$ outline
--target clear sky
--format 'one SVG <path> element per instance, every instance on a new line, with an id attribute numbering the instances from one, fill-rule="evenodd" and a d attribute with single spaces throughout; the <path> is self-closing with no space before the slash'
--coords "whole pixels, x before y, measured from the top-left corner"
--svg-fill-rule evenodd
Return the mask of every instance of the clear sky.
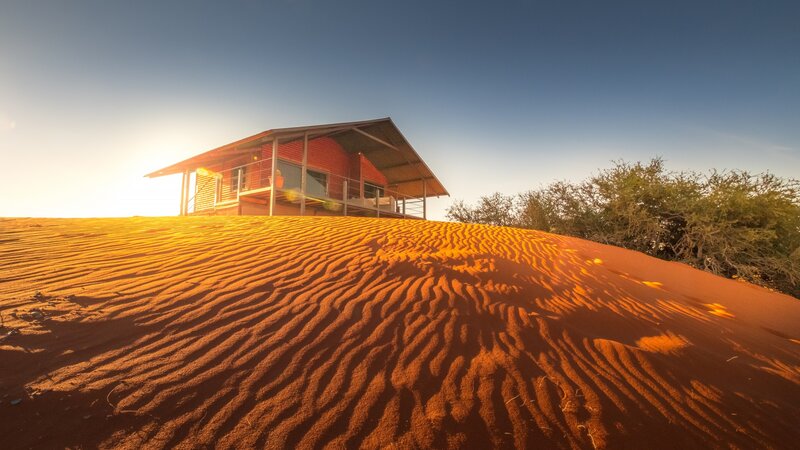
<path id="1" fill-rule="evenodd" d="M 0 216 L 94 216 L 173 215 L 178 213 L 180 176 L 145 180 L 144 174 L 209 149 L 270 128 L 391 117 L 454 197 L 433 201 L 433 218 L 440 218 L 453 199 L 471 200 L 494 191 L 513 193 L 561 179 L 581 180 L 616 159 L 643 160 L 662 155 L 671 169 L 738 168 L 800 178 L 800 2 L 758 1 L 625 2 L 587 1 L 429 2 L 368 0 L 327 2 L 306 0 L 218 2 L 179 1 L 0 1 Z"/>

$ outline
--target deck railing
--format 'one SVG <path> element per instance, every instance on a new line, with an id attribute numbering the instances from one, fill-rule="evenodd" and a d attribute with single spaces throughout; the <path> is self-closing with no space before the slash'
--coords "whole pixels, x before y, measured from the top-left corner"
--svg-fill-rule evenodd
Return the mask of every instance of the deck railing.
<path id="1" fill-rule="evenodd" d="M 326 209 L 339 211 L 344 215 L 384 214 L 393 216 L 412 217 L 425 217 L 425 211 L 423 198 L 409 196 L 392 189 L 381 187 L 366 181 L 362 190 L 361 181 L 330 173 L 307 169 L 305 198 L 308 204 L 323 205 Z M 239 197 L 269 190 L 271 186 L 272 166 L 272 159 L 263 159 L 219 172 L 214 172 L 199 170 L 195 177 L 196 188 L 189 202 L 189 211 L 200 211 L 237 201 Z M 279 160 L 279 167 L 290 173 L 281 173 L 276 179 L 276 191 L 284 194 L 283 199 L 298 203 L 302 200 L 302 170 L 299 164 Z"/>

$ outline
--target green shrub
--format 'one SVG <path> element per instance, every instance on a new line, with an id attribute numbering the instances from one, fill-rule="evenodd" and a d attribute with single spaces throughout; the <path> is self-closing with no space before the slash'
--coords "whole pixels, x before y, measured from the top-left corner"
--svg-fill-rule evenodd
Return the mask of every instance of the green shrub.
<path id="1" fill-rule="evenodd" d="M 511 196 L 498 193 L 482 197 L 474 207 L 457 200 L 447 211 L 450 220 L 534 229 L 575 236 L 639 251 L 664 259 L 683 262 L 719 275 L 743 279 L 800 297 L 800 184 L 795 180 L 780 178 L 770 174 L 755 175 L 742 171 L 700 173 L 696 172 L 668 172 L 661 159 L 657 158 L 646 164 L 615 162 L 613 167 L 579 183 L 557 182 L 542 188 Z"/>

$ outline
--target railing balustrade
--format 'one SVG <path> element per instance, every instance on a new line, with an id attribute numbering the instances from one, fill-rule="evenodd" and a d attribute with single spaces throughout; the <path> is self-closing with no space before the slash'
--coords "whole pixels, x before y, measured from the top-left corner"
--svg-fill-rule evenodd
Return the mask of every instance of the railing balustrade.
<path id="1" fill-rule="evenodd" d="M 417 217 L 424 217 L 424 202 L 422 198 L 409 196 L 365 180 L 363 186 L 361 180 L 349 178 L 308 168 L 306 175 L 305 197 L 308 203 L 320 204 L 330 210 L 341 211 L 343 215 L 366 214 Z M 241 195 L 251 195 L 271 188 L 272 159 L 263 159 L 218 172 L 198 168 L 195 177 L 195 190 L 189 201 L 191 211 L 200 211 L 237 201 Z M 302 170 L 300 165 L 279 159 L 278 172 L 275 182 L 276 191 L 281 192 L 284 199 L 297 203 L 303 199 Z"/>

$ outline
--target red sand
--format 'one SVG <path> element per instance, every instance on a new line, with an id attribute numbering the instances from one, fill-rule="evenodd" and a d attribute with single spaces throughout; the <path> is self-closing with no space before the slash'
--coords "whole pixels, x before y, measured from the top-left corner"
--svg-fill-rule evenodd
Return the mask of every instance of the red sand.
<path id="1" fill-rule="evenodd" d="M 384 219 L 212 217 L 61 220 L 13 219 L 0 221 L 0 304 L 5 327 L 0 332 L 0 446 L 4 448 L 105 447 L 138 448 L 188 447 L 351 448 L 719 448 L 794 447 L 800 440 L 800 300 L 621 249 L 538 232 L 470 225 Z"/>

